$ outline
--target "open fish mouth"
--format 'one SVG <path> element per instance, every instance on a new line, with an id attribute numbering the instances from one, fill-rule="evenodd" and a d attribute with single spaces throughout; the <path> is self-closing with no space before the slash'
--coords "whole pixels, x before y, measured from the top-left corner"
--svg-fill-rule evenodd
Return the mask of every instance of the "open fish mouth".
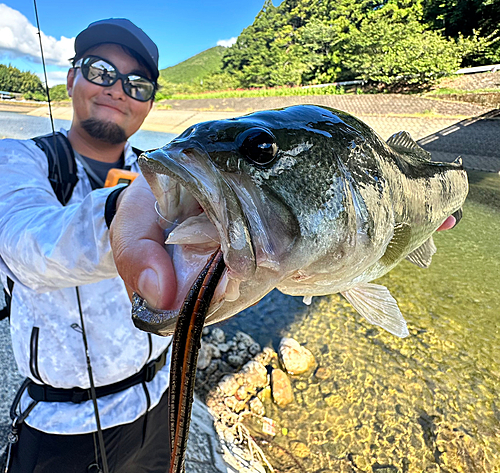
<path id="1" fill-rule="evenodd" d="M 173 309 L 166 311 L 152 308 L 139 295 L 134 295 L 132 317 L 135 325 L 140 329 L 160 335 L 168 335 L 173 333 L 179 312 L 195 281 L 210 255 L 220 246 L 226 266 L 215 292 L 208 316 L 225 302 L 238 300 L 240 282 L 251 278 L 256 269 L 256 261 L 248 225 L 238 197 L 229 184 L 211 162 L 201 146 L 187 149 L 172 147 L 156 150 L 140 157 L 139 162 L 142 171 L 157 199 L 156 208 L 159 215 L 159 222 L 165 233 L 166 249 L 172 258 L 177 280 L 177 293 Z"/>

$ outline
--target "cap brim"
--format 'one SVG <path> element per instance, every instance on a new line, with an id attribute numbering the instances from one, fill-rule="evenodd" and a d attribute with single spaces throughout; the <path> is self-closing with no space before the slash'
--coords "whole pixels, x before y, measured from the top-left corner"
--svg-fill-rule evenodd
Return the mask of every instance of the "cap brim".
<path id="1" fill-rule="evenodd" d="M 80 57 L 89 49 L 100 44 L 107 43 L 114 43 L 128 47 L 140 55 L 147 65 L 155 81 L 158 77 L 159 73 L 157 65 L 150 53 L 138 38 L 128 30 L 118 25 L 108 24 L 96 25 L 81 32 L 77 37 L 75 41 L 76 57 Z"/>

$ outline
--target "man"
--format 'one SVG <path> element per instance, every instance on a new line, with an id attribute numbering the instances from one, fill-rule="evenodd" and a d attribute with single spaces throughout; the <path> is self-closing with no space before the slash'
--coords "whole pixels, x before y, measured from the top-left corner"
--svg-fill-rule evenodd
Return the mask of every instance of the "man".
<path id="1" fill-rule="evenodd" d="M 64 206 L 59 202 L 48 179 L 47 155 L 31 140 L 0 140 L 0 271 L 4 288 L 8 278 L 14 281 L 10 321 L 14 353 L 20 372 L 29 379 L 16 406 L 19 439 L 10 448 L 10 472 L 43 473 L 109 471 L 124 473 L 165 472 L 169 463 L 167 396 L 170 339 L 152 336 L 136 329 L 130 320 L 130 303 L 125 286 L 118 276 L 111 251 L 108 228 L 124 186 L 103 188 L 108 169 L 129 167 L 137 173 L 136 155 L 127 140 L 141 125 L 152 107 L 158 76 L 158 51 L 156 45 L 141 29 L 126 19 L 109 19 L 93 23 L 76 37 L 73 64 L 67 75 L 67 88 L 73 104 L 73 118 L 70 130 L 64 131 L 75 154 L 78 180 L 68 203 Z M 152 269 L 133 284 L 149 300 L 160 291 Z"/>

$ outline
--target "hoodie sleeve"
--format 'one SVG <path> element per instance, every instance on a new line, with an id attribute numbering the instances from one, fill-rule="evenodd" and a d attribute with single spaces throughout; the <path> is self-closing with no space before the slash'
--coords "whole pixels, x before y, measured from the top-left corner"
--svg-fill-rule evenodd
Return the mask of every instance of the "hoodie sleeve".
<path id="1" fill-rule="evenodd" d="M 6 140 L 0 140 L 0 256 L 10 271 L 20 283 L 38 292 L 45 292 L 61 288 L 92 283 L 117 276 L 109 240 L 109 233 L 105 220 L 105 203 L 113 188 L 95 190 L 84 196 L 81 179 L 77 184 L 69 204 L 64 207 L 58 201 L 48 179 L 48 167 L 46 155 L 30 140 Z"/>

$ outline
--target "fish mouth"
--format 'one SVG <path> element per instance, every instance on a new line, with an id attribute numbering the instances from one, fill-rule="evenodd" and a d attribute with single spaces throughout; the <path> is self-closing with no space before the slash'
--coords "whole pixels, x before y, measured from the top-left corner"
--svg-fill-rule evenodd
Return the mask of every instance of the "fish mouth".
<path id="1" fill-rule="evenodd" d="M 188 296 L 191 288 L 210 255 L 220 246 L 226 266 L 213 297 L 208 317 L 226 301 L 232 302 L 238 299 L 240 281 L 252 278 L 257 265 L 252 241 L 245 216 L 238 197 L 221 173 L 216 169 L 201 145 L 187 148 L 168 145 L 163 148 L 141 155 L 139 165 L 157 200 L 156 205 L 160 224 L 164 230 L 166 249 L 171 256 L 176 273 L 177 293 L 172 310 L 159 310 L 148 305 L 146 301 L 136 294 L 133 298 L 132 318 L 135 325 L 142 330 L 165 336 L 173 333 L 180 309 Z"/>

